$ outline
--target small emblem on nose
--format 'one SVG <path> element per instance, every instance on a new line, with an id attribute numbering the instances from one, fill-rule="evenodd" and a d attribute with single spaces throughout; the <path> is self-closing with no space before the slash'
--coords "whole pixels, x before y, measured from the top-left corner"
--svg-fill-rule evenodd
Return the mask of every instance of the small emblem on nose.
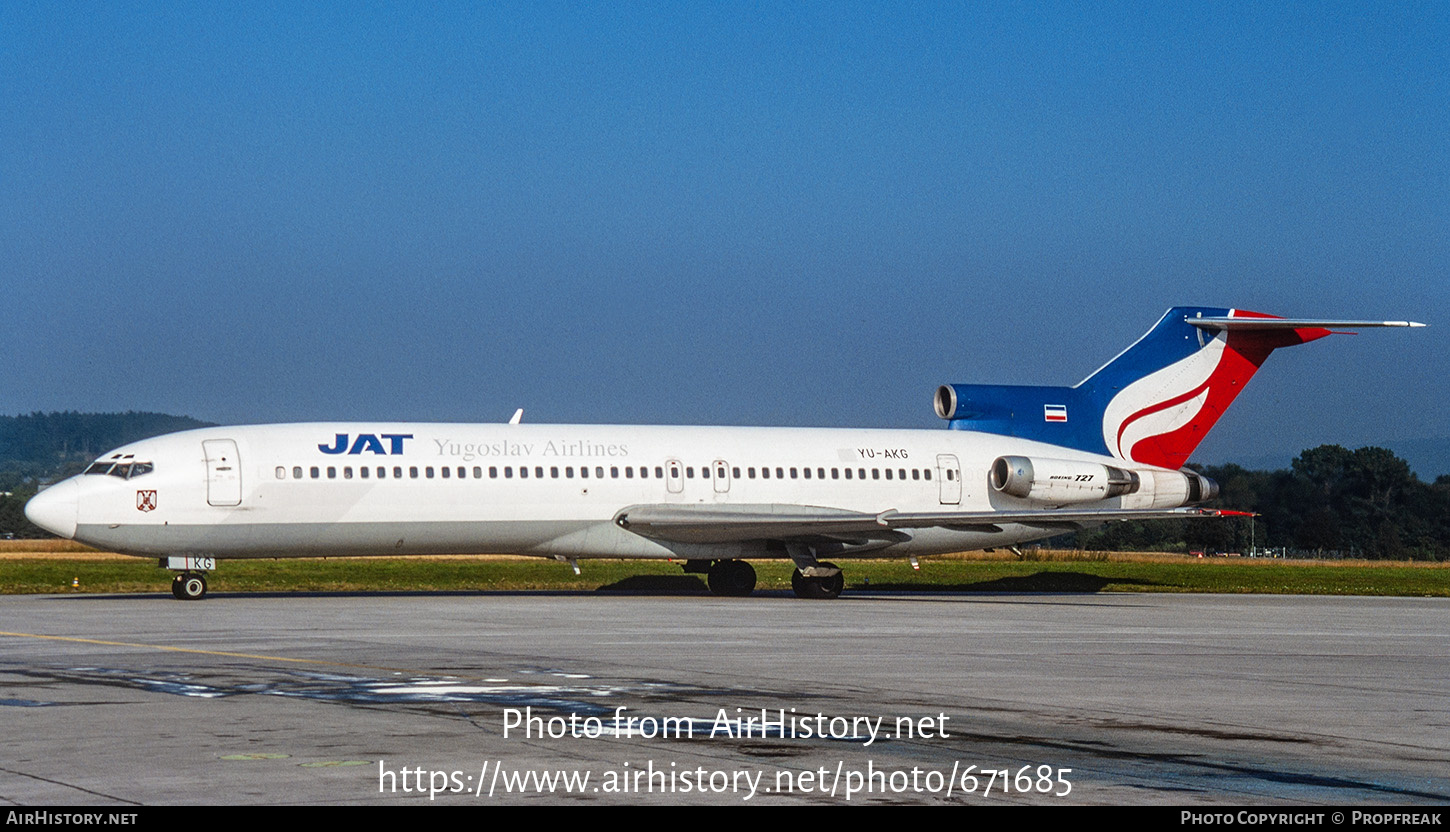
<path id="1" fill-rule="evenodd" d="M 136 503 L 137 509 L 143 512 L 148 512 L 157 509 L 157 490 L 139 490 L 135 493 L 137 498 Z"/>

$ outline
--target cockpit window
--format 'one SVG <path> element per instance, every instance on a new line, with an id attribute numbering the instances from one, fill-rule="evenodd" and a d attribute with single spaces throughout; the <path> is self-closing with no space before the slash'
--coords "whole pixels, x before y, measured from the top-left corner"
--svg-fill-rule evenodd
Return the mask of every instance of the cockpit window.
<path id="1" fill-rule="evenodd" d="M 153 463 L 147 462 L 128 462 L 98 461 L 89 466 L 83 473 L 87 475 L 95 474 L 102 475 L 108 474 L 123 479 L 130 479 L 145 475 L 153 471 L 154 467 Z"/>

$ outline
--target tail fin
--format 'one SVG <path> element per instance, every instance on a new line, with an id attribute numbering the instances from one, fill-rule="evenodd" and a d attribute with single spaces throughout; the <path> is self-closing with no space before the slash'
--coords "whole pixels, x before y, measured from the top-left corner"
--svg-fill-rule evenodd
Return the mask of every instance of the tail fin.
<path id="1" fill-rule="evenodd" d="M 1305 343 L 1333 334 L 1332 327 L 1424 326 L 1417 323 L 1288 319 L 1242 310 L 1174 306 L 1143 337 L 1075 387 L 1033 387 L 990 385 L 947 385 L 937 390 L 936 411 L 952 428 L 1020 437 L 1112 456 L 1122 460 L 1175 469 L 1181 467 L 1274 349 Z"/>

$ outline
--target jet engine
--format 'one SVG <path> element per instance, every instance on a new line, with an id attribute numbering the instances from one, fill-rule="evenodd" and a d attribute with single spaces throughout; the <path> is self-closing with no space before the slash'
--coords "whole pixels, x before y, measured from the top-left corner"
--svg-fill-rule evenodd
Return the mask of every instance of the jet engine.
<path id="1" fill-rule="evenodd" d="M 1134 493 L 1140 489 L 1140 478 L 1135 472 L 1098 464 L 1065 460 L 1004 456 L 995 460 L 990 470 L 991 487 L 998 492 L 1030 500 L 1055 504 L 1091 502 Z"/>
<path id="2" fill-rule="evenodd" d="M 1057 505 L 1089 502 L 1123 496 L 1123 508 L 1168 508 L 1210 501 L 1219 495 L 1219 486 L 1214 480 L 1189 470 L 1128 470 L 1093 463 L 1017 456 L 1003 456 L 995 460 L 989 472 L 990 486 L 997 492 L 1035 501 Z"/>

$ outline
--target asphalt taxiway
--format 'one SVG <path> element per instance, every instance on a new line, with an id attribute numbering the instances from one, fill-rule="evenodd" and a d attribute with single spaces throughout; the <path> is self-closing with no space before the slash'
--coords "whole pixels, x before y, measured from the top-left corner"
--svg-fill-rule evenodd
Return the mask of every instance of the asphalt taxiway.
<path id="1" fill-rule="evenodd" d="M 0 715 L 3 719 L 0 801 L 19 804 L 81 804 L 656 803 L 1243 804 L 1444 804 L 1450 797 L 1450 599 L 1098 594 L 1037 596 L 853 593 L 829 603 L 765 593 L 749 598 L 589 593 L 366 594 L 218 595 L 193 603 L 158 595 L 0 597 Z"/>

